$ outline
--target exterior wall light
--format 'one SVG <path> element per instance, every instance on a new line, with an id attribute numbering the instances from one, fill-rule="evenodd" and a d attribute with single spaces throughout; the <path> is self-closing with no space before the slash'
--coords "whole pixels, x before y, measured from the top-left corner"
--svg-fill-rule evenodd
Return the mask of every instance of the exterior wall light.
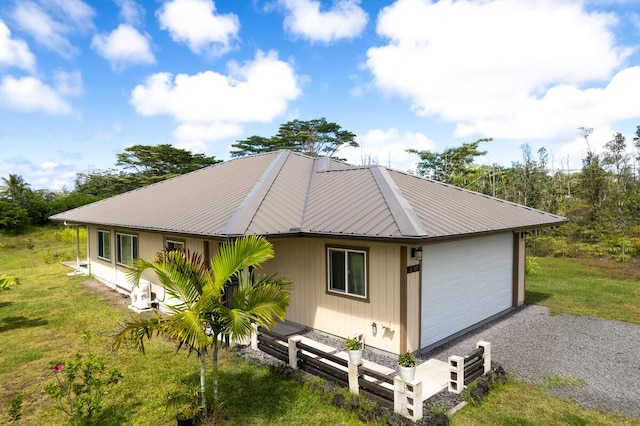
<path id="1" fill-rule="evenodd" d="M 416 247 L 418 248 L 413 247 L 415 248 L 411 248 L 411 257 L 414 258 L 419 261 L 422 259 L 422 247 Z"/>

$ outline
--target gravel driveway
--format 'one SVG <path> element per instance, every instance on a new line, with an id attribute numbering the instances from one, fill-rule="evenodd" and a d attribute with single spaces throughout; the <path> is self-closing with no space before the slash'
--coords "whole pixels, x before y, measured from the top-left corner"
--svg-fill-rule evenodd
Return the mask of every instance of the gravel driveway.
<path id="1" fill-rule="evenodd" d="M 483 340 L 491 342 L 493 359 L 501 364 L 510 375 L 523 380 L 540 381 L 544 376 L 583 379 L 585 386 L 562 386 L 551 389 L 556 396 L 569 397 L 584 406 L 606 409 L 640 418 L 640 325 L 592 317 L 568 315 L 550 316 L 547 308 L 535 305 L 527 305 L 426 355 L 445 361 L 452 355 L 464 355 L 474 349 L 476 341 Z"/>

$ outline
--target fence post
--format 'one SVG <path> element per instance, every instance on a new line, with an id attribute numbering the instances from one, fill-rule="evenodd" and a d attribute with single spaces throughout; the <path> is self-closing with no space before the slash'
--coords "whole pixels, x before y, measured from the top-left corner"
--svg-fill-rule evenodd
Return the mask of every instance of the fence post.
<path id="1" fill-rule="evenodd" d="M 484 370 L 484 374 L 488 373 L 491 369 L 491 346 L 490 342 L 484 341 L 480 341 L 476 343 L 476 348 L 478 348 L 482 347 L 484 351 L 483 354 Z"/>
<path id="2" fill-rule="evenodd" d="M 358 368 L 360 364 L 358 363 L 354 363 L 348 360 L 348 373 L 349 389 L 351 393 L 358 395 L 359 393 L 359 382 L 358 384 L 359 375 Z"/>
<path id="3" fill-rule="evenodd" d="M 297 343 L 298 343 L 302 340 L 302 336 L 293 336 L 288 339 L 289 359 L 289 363 L 290 367 L 294 369 L 298 369 L 297 347 Z"/>
<path id="4" fill-rule="evenodd" d="M 448 388 L 449 392 L 452 392 L 458 394 L 462 393 L 464 386 L 464 357 L 458 356 L 451 356 L 448 358 L 449 364 L 450 378 Z"/>
<path id="5" fill-rule="evenodd" d="M 394 412 L 409 418 L 414 421 L 418 421 L 422 419 L 423 415 L 422 386 L 422 381 L 418 380 L 414 380 L 411 382 L 406 382 L 397 375 L 394 379 Z"/>
<path id="6" fill-rule="evenodd" d="M 258 324 L 252 322 L 252 326 L 253 330 L 251 334 L 250 345 L 251 349 L 256 350 L 258 350 Z"/>

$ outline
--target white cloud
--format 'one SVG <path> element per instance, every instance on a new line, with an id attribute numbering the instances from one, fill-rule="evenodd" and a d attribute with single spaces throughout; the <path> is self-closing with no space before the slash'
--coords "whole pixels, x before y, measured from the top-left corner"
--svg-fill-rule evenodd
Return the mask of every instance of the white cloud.
<path id="1" fill-rule="evenodd" d="M 71 107 L 63 97 L 49 86 L 34 77 L 15 78 L 11 76 L 4 76 L 0 84 L 0 104 L 6 108 L 13 109 L 25 112 L 33 112 L 40 111 L 54 115 L 63 115 L 72 113 L 73 111 Z"/>
<path id="2" fill-rule="evenodd" d="M 26 42 L 19 39 L 13 39 L 11 36 L 11 32 L 4 22 L 5 21 L 0 20 L 0 66 L 12 66 L 20 68 L 30 72 L 34 71 L 36 61 L 35 57 L 31 52 Z"/>
<path id="3" fill-rule="evenodd" d="M 339 156 L 346 158 L 350 164 L 361 165 L 370 163 L 383 165 L 401 171 L 415 170 L 418 157 L 414 154 L 405 153 L 405 150 L 412 148 L 418 150 L 432 150 L 436 149 L 436 144 L 424 134 L 417 132 L 402 131 L 394 128 L 386 130 L 378 129 L 371 130 L 364 134 L 356 136 L 360 147 L 356 148 L 347 148 L 339 152 Z"/>
<path id="4" fill-rule="evenodd" d="M 56 71 L 54 74 L 55 90 L 59 95 L 67 97 L 75 97 L 80 96 L 84 93 L 82 77 L 79 71 L 70 72 L 60 71 Z"/>
<path id="5" fill-rule="evenodd" d="M 524 2 L 516 0 L 494 1 L 444 1 L 399 0 L 381 11 L 378 17 L 377 33 L 389 40 L 386 45 L 369 49 L 366 63 L 374 76 L 375 83 L 382 91 L 408 98 L 417 115 L 435 116 L 448 122 L 457 123 L 456 136 L 477 135 L 508 138 L 537 138 L 558 136 L 558 132 L 573 132 L 577 126 L 596 119 L 604 125 L 613 121 L 640 116 L 640 110 L 631 110 L 640 84 L 640 74 L 633 68 L 619 71 L 632 50 L 616 46 L 613 30 L 617 22 L 616 15 L 585 11 L 581 1 L 554 1 Z"/>
<path id="6" fill-rule="evenodd" d="M 213 123 L 182 123 L 173 133 L 175 139 L 181 146 L 186 145 L 193 147 L 193 143 L 200 143 L 218 141 L 241 136 L 243 131 L 243 127 L 236 123 L 225 123 L 215 122 Z M 201 148 L 201 145 L 196 145 Z"/>
<path id="7" fill-rule="evenodd" d="M 125 23 L 134 26 L 139 25 L 145 13 L 144 8 L 132 0 L 115 0 L 119 8 L 120 6 L 120 11 L 119 15 L 121 20 Z"/>
<path id="8" fill-rule="evenodd" d="M 238 17 L 234 14 L 216 14 L 215 2 L 209 0 L 169 0 L 163 4 L 156 14 L 160 23 L 161 28 L 168 31 L 175 42 L 185 43 L 196 54 L 204 53 L 216 56 L 224 54 L 232 48 L 232 43 L 236 39 L 240 26 Z"/>
<path id="9" fill-rule="evenodd" d="M 69 58 L 79 53 L 79 49 L 72 45 L 68 37 L 73 33 L 86 31 L 93 28 L 92 20 L 95 13 L 91 7 L 78 0 L 42 0 L 40 5 L 32 1 L 18 2 L 12 12 L 12 17 L 17 23 L 20 28 L 29 34 L 40 44 L 64 57 Z"/>
<path id="10" fill-rule="evenodd" d="M 66 187 L 69 190 L 69 183 L 73 181 L 76 175 L 75 165 L 66 163 L 45 162 L 39 163 L 21 158 L 12 158 L 7 161 L 0 160 L 0 176 L 7 176 L 10 174 L 16 174 L 23 177 L 33 190 L 40 189 L 61 190 Z"/>
<path id="11" fill-rule="evenodd" d="M 334 3 L 333 7 L 326 11 L 320 11 L 321 5 L 319 1 L 311 0 L 280 0 L 280 4 L 284 7 L 287 13 L 284 22 L 284 26 L 287 31 L 298 37 L 314 42 L 330 43 L 342 39 L 351 39 L 359 36 L 367 24 L 368 16 L 364 10 L 359 6 L 360 0 L 340 0 Z"/>
<path id="12" fill-rule="evenodd" d="M 42 5 L 54 15 L 55 15 L 60 22 L 63 22 L 66 26 L 73 27 L 73 30 L 78 31 L 86 31 L 95 28 L 92 21 L 95 15 L 95 11 L 87 4 L 80 0 L 41 0 Z"/>
<path id="13" fill-rule="evenodd" d="M 139 114 L 147 116 L 166 114 L 181 122 L 268 122 L 285 111 L 289 101 L 297 98 L 300 92 L 295 74 L 288 63 L 279 60 L 275 52 L 267 53 L 257 52 L 254 60 L 241 65 L 234 62 L 229 63 L 228 75 L 223 75 L 210 70 L 193 75 L 179 74 L 173 79 L 170 73 L 159 73 L 151 75 L 144 84 L 136 86 L 132 92 L 130 102 Z"/>
<path id="14" fill-rule="evenodd" d="M 100 55 L 106 59 L 114 70 L 121 70 L 129 65 L 140 64 L 151 64 L 155 63 L 155 57 L 151 51 L 150 38 L 146 33 L 142 34 L 130 25 L 122 24 L 115 30 L 108 34 L 98 34 L 93 37 L 91 47 Z"/>
<path id="15" fill-rule="evenodd" d="M 194 147 L 196 143 L 203 143 L 241 135 L 243 123 L 256 122 L 269 122 L 286 111 L 289 102 L 297 98 L 300 93 L 298 78 L 289 64 L 279 60 L 275 52 L 263 53 L 258 51 L 254 59 L 243 64 L 229 61 L 227 76 L 213 71 L 207 71 L 192 75 L 179 74 L 174 77 L 169 73 L 156 73 L 147 78 L 146 82 L 133 88 L 130 103 L 138 113 L 144 116 L 169 115 L 180 123 L 173 135 L 178 142 Z"/>
<path id="16" fill-rule="evenodd" d="M 523 103 L 508 117 L 470 119 L 457 127 L 456 136 L 465 136 L 477 133 L 499 137 L 522 138 L 551 138 L 575 133 L 576 127 L 586 124 L 596 128 L 607 126 L 618 121 L 640 117 L 640 112 L 634 104 L 640 96 L 640 67 L 636 66 L 621 71 L 612 78 L 607 86 L 600 88 L 582 89 L 569 85 L 558 85 L 549 89 L 541 99 L 530 99 Z"/>

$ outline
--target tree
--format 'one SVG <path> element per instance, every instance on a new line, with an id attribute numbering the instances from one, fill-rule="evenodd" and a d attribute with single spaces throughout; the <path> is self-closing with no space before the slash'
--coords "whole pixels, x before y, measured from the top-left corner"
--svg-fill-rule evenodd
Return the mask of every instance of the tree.
<path id="1" fill-rule="evenodd" d="M 156 146 L 136 145 L 126 148 L 125 152 L 117 154 L 116 166 L 121 166 L 124 170 L 111 169 L 106 171 L 96 171 L 88 173 L 77 173 L 75 181 L 75 191 L 83 195 L 88 195 L 105 198 L 135 189 L 221 162 L 213 157 L 207 157 L 202 154 L 193 154 L 189 151 L 179 149 L 167 144 L 162 144 Z"/>
<path id="2" fill-rule="evenodd" d="M 117 159 L 116 166 L 120 166 L 136 175 L 153 176 L 174 176 L 187 173 L 208 166 L 221 162 L 214 157 L 207 157 L 203 154 L 194 154 L 187 150 L 176 148 L 169 144 L 161 144 L 156 146 L 142 145 L 137 144 L 126 148 L 124 153 L 117 154 Z"/>
<path id="3" fill-rule="evenodd" d="M 637 126 L 636 129 L 635 135 L 633 138 L 634 145 L 636 152 L 636 156 L 635 158 L 637 162 L 640 162 L 640 126 Z"/>
<path id="4" fill-rule="evenodd" d="M 179 300 L 178 304 L 169 307 L 171 315 L 127 322 L 117 332 L 114 343 L 115 350 L 125 341 L 133 342 L 135 348 L 144 352 L 144 341 L 154 335 L 161 334 L 177 341 L 179 346 L 184 346 L 198 354 L 200 365 L 201 404 L 207 414 L 205 355 L 211 347 L 213 355 L 213 397 L 217 399 L 218 349 L 218 337 L 227 336 L 235 339 L 245 337 L 251 332 L 254 321 L 268 329 L 275 324 L 275 317 L 283 320 L 289 301 L 287 290 L 288 280 L 271 276 L 256 277 L 250 271 L 273 257 L 273 247 L 265 238 L 254 236 L 245 236 L 223 244 L 208 264 L 199 254 L 179 251 L 167 251 L 159 253 L 153 263 L 139 258 L 135 263 L 135 268 L 129 275 L 131 282 L 137 285 L 142 274 L 149 269 L 155 273 L 169 295 Z M 235 278 L 239 283 L 235 290 L 225 285 Z"/>
<path id="5" fill-rule="evenodd" d="M 22 177 L 15 174 L 10 174 L 8 178 L 1 178 L 4 184 L 0 186 L 0 195 L 4 198 L 10 201 L 14 202 L 18 200 L 23 193 L 29 190 L 29 184 L 25 182 Z"/>
<path id="6" fill-rule="evenodd" d="M 7 231 L 16 232 L 28 227 L 30 220 L 28 211 L 20 206 L 10 202 L 2 200 L 0 200 L 0 231 Z"/>
<path id="7" fill-rule="evenodd" d="M 335 157 L 339 150 L 347 146 L 358 147 L 355 134 L 342 129 L 337 123 L 327 122 L 325 118 L 304 121 L 298 120 L 290 121 L 281 125 L 277 134 L 271 138 L 267 138 L 255 135 L 235 143 L 231 146 L 237 149 L 230 152 L 232 157 L 239 157 L 253 154 L 283 150 L 289 150 L 311 156 L 316 157 L 320 156 Z"/>
<path id="8" fill-rule="evenodd" d="M 421 158 L 417 166 L 417 173 L 421 176 L 458 186 L 464 187 L 475 179 L 470 179 L 475 169 L 473 164 L 477 156 L 485 155 L 488 151 L 480 151 L 478 148 L 480 143 L 492 141 L 492 138 L 483 138 L 470 143 L 463 143 L 461 147 L 447 148 L 442 153 L 427 151 L 429 150 L 420 151 L 413 149 L 406 150 L 406 152 L 416 154 Z"/>

